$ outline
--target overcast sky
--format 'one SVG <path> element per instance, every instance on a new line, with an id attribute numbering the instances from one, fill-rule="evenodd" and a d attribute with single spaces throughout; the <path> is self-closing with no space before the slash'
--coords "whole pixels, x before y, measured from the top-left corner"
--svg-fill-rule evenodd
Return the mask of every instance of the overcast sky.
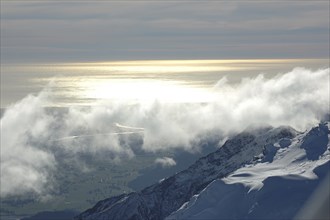
<path id="1" fill-rule="evenodd" d="M 42 62 L 126 60 L 155 59 L 214 59 L 273 58 L 329 58 L 329 1 L 197 1 L 66 1 L 16 1 L 2 0 L 1 5 L 1 62 Z"/>

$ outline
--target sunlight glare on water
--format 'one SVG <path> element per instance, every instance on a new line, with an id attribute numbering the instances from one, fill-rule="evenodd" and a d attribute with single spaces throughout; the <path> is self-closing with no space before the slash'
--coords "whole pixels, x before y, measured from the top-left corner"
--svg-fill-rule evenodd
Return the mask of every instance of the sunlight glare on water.
<path id="1" fill-rule="evenodd" d="M 311 60 L 175 60 L 123 61 L 101 62 L 71 63 L 28 64 L 10 64 L 1 66 L 1 106 L 4 107 L 11 103 L 20 99 L 30 93 L 37 93 L 50 84 L 53 98 L 51 106 L 86 105 L 98 105 L 105 101 L 135 102 L 159 100 L 165 102 L 208 102 L 214 100 L 213 86 L 223 77 L 227 77 L 229 83 L 238 83 L 245 77 L 254 77 L 263 72 L 267 78 L 277 74 L 291 71 L 294 67 L 301 66 L 309 68 L 319 68 L 327 65 L 327 60 Z"/>
<path id="2" fill-rule="evenodd" d="M 181 83 L 174 81 L 148 80 L 99 80 L 95 79 L 87 82 L 82 82 L 80 86 L 87 89 L 80 95 L 90 99 L 101 100 L 114 100 L 118 99 L 122 101 L 145 101 L 160 100 L 164 102 L 207 102 L 212 100 L 212 96 L 210 92 L 206 89 L 198 88 L 190 86 L 187 86 Z"/>

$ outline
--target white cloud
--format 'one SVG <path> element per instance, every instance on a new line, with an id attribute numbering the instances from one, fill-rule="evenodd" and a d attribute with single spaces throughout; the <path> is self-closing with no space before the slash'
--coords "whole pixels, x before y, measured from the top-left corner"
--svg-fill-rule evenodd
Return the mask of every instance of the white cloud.
<path id="1" fill-rule="evenodd" d="M 247 78 L 237 85 L 231 85 L 224 79 L 220 80 L 213 89 L 216 101 L 207 104 L 185 103 L 165 103 L 160 100 L 148 103 L 142 102 L 135 105 L 128 105 L 124 103 L 111 102 L 100 106 L 95 106 L 88 108 L 71 107 L 64 111 L 49 111 L 42 107 L 51 95 L 51 91 L 44 91 L 36 96 L 30 95 L 7 109 L 1 120 L 1 197 L 13 195 L 19 195 L 30 192 L 45 196 L 51 189 L 52 175 L 59 160 L 58 155 L 68 155 L 73 156 L 79 153 L 91 154 L 118 162 L 122 158 L 130 158 L 134 156 L 134 150 L 138 148 L 150 152 L 167 151 L 180 148 L 189 151 L 195 151 L 197 147 L 194 143 L 209 134 L 216 134 L 224 136 L 242 130 L 251 125 L 266 124 L 275 126 L 284 125 L 290 125 L 299 130 L 303 130 L 316 123 L 329 111 L 329 68 L 313 71 L 302 68 L 297 68 L 290 72 L 268 79 L 261 75 L 255 78 Z M 157 163 L 173 165 L 175 161 L 160 157 Z M 136 134 L 117 134 L 124 131 L 132 131 Z M 57 154 L 60 150 L 66 154 Z"/>
<path id="2" fill-rule="evenodd" d="M 166 157 L 162 157 L 164 158 L 157 158 L 155 161 L 156 164 L 160 164 L 161 166 L 165 168 L 165 167 L 169 167 L 177 165 L 176 164 L 175 160 L 172 158 Z"/>
<path id="3" fill-rule="evenodd" d="M 41 195 L 46 195 L 49 188 L 47 184 L 50 179 L 49 171 L 55 169 L 56 163 L 53 155 L 45 149 L 42 146 L 50 136 L 48 132 L 52 119 L 47 116 L 44 111 L 41 104 L 44 98 L 44 92 L 38 96 L 28 96 L 20 102 L 14 105 L 7 111 L 5 116 L 1 120 L 1 175 L 0 196 L 19 195 L 31 192 Z"/>

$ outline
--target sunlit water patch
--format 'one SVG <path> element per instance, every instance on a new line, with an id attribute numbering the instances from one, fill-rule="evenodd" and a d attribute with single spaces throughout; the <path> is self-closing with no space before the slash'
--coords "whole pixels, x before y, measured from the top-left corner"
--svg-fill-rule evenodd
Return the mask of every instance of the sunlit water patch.
<path id="1" fill-rule="evenodd" d="M 51 106 L 96 105 L 106 101 L 114 101 L 128 102 L 158 100 L 165 102 L 209 102 L 215 100 L 213 88 L 221 78 L 226 77 L 229 83 L 239 83 L 243 77 L 254 77 L 263 72 L 267 78 L 279 73 L 285 73 L 298 66 L 315 69 L 328 66 L 327 60 L 313 60 L 163 60 L 141 61 L 122 61 L 87 63 L 76 63 L 30 64 L 7 64 L 1 66 L 1 106 L 5 107 L 31 93 L 36 93 L 48 86 L 51 90 L 53 98 L 51 102 L 46 104 Z"/>

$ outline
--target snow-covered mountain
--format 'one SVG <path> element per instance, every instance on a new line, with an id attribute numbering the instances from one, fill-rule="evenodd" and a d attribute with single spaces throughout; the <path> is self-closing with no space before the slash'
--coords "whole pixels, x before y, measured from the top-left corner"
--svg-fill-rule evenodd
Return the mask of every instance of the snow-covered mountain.
<path id="1" fill-rule="evenodd" d="M 282 139 L 274 144 L 267 144 L 263 153 L 259 159 L 251 164 L 247 164 L 224 178 L 215 180 L 211 183 L 201 192 L 193 197 L 179 209 L 165 219 L 175 219 L 292 219 L 303 206 L 305 202 L 310 196 L 327 174 L 329 171 L 330 147 L 329 142 L 329 129 L 324 123 L 307 133 L 301 134 L 292 139 Z M 329 194 L 329 187 L 326 187 L 325 193 Z"/>
<path id="2" fill-rule="evenodd" d="M 270 127 L 244 132 L 230 139 L 218 150 L 200 159 L 187 169 L 140 191 L 121 195 L 100 201 L 92 208 L 87 210 L 76 217 L 76 219 L 166 219 L 240 219 L 273 218 L 292 218 L 303 205 L 306 200 L 329 169 L 330 152 L 329 137 L 329 123 L 323 123 L 307 132 L 300 133 L 289 127 L 270 128 Z"/>

